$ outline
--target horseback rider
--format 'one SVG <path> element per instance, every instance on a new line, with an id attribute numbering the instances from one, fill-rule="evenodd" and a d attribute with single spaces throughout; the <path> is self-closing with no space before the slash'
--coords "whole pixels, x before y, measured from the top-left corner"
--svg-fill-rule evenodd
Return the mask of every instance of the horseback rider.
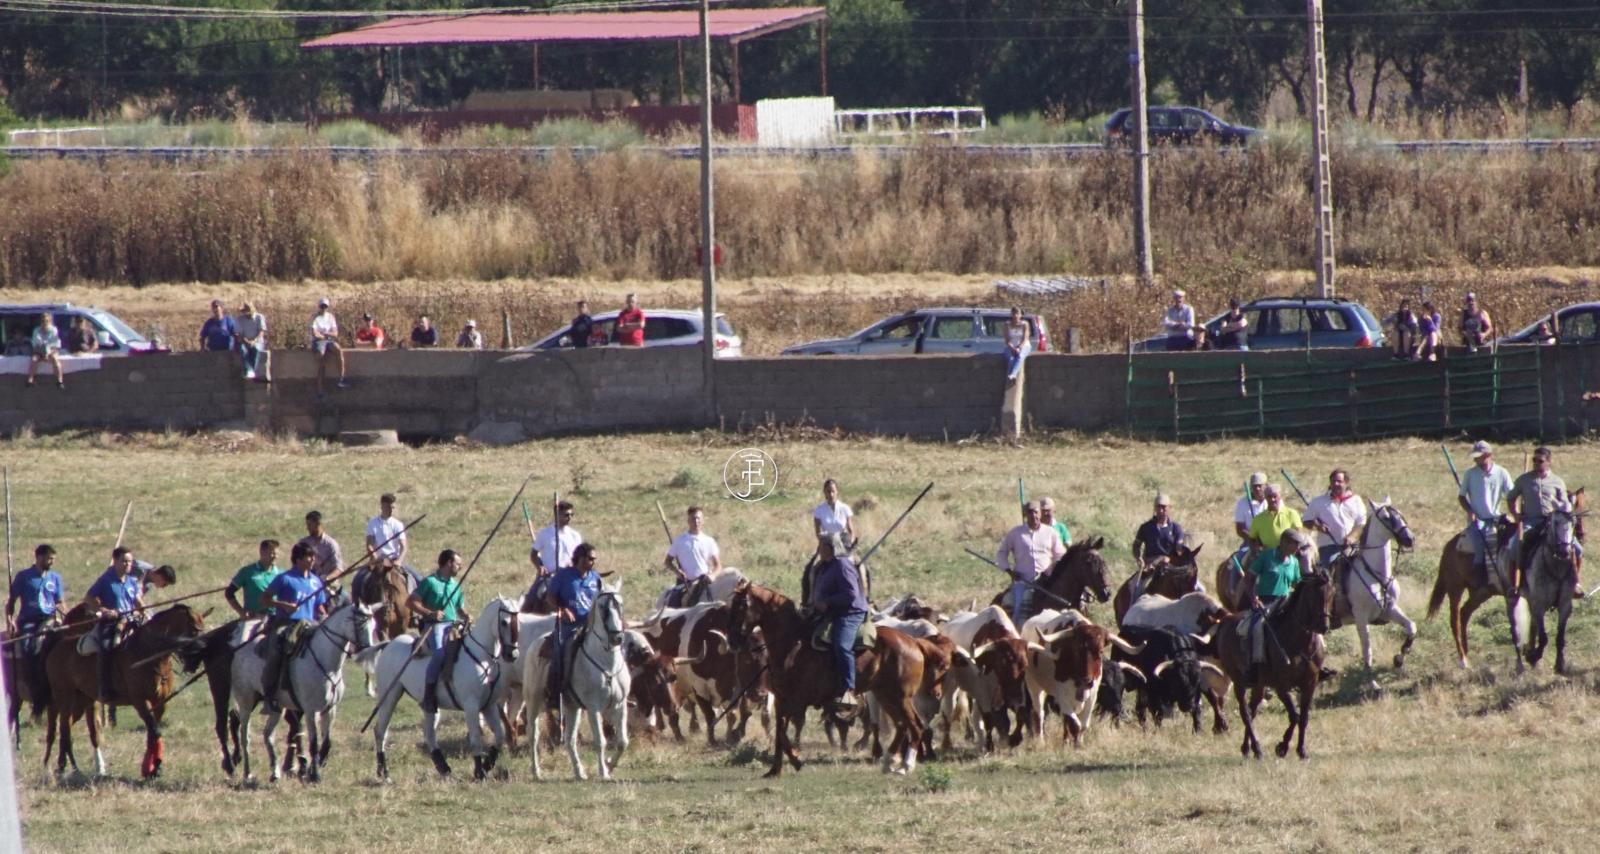
<path id="1" fill-rule="evenodd" d="M 1252 665 L 1262 659 L 1262 634 L 1258 628 L 1269 612 L 1271 606 L 1288 596 L 1304 574 L 1302 551 L 1308 537 L 1297 529 L 1283 533 L 1275 547 L 1262 550 L 1246 571 L 1244 578 L 1245 590 L 1249 591 L 1249 602 L 1252 612 L 1251 617 L 1240 625 L 1245 628 L 1248 658 Z"/>
<path id="2" fill-rule="evenodd" d="M 1563 479 L 1552 472 L 1553 456 L 1548 447 L 1540 446 L 1532 453 L 1533 469 L 1520 475 L 1514 482 L 1509 504 L 1512 513 L 1519 521 L 1519 538 L 1513 552 L 1514 582 L 1520 584 L 1518 573 L 1526 571 L 1529 558 L 1542 540 L 1550 514 L 1554 511 L 1557 503 L 1571 500 L 1571 495 Z M 1574 598 L 1582 598 L 1585 594 L 1579 578 L 1580 560 L 1575 560 L 1573 570 Z M 1574 543 L 1581 558 L 1581 545 Z"/>
<path id="3" fill-rule="evenodd" d="M 409 552 L 409 545 L 404 523 L 393 515 L 397 497 L 391 493 L 384 493 L 380 498 L 380 514 L 369 520 L 365 534 L 366 546 L 372 553 L 370 567 L 375 570 L 399 568 L 410 578 L 413 587 L 421 581 L 416 571 L 406 563 Z"/>
<path id="4" fill-rule="evenodd" d="M 1184 540 L 1184 532 L 1181 526 L 1171 518 L 1171 500 L 1163 491 L 1155 495 L 1153 516 L 1141 525 L 1135 535 L 1132 550 L 1137 566 L 1143 571 L 1168 563 Z"/>
<path id="5" fill-rule="evenodd" d="M 279 541 L 267 538 L 259 543 L 258 561 L 244 566 L 237 571 L 224 591 L 225 598 L 240 618 L 266 617 L 272 609 L 264 600 L 264 594 L 274 578 L 284 571 L 276 565 L 280 547 Z M 242 591 L 243 597 L 242 602 L 238 597 Z"/>
<path id="6" fill-rule="evenodd" d="M 268 620 L 262 681 L 262 688 L 268 703 L 276 703 L 277 691 L 287 683 L 286 675 L 288 671 L 283 665 L 303 626 L 326 617 L 328 597 L 325 581 L 315 570 L 318 556 L 313 546 L 302 540 L 291 549 L 291 568 L 278 574 L 269 582 L 263 594 L 264 603 L 273 609 Z"/>
<path id="7" fill-rule="evenodd" d="M 555 638 L 547 701 L 551 708 L 558 708 L 565 684 L 565 658 L 573 638 L 584 624 L 601 589 L 601 580 L 596 568 L 596 550 L 592 544 L 582 543 L 573 550 L 572 565 L 557 570 L 551 579 L 547 596 L 547 603 L 557 615 Z"/>
<path id="8" fill-rule="evenodd" d="M 867 615 L 867 603 L 860 573 L 846 553 L 843 534 L 833 533 L 818 538 L 818 561 L 815 570 L 811 601 L 803 610 L 810 619 L 832 620 L 831 652 L 838 681 L 838 693 L 834 703 L 837 712 L 847 714 L 857 707 L 855 643 L 860 628 Z M 1038 528 L 1037 506 L 1032 518 Z M 1054 537 L 1053 529 L 1042 529 Z"/>
<path id="9" fill-rule="evenodd" d="M 549 583 L 553 574 L 559 569 L 570 566 L 574 550 L 584 541 L 581 533 L 570 524 L 574 516 L 574 507 L 569 501 L 560 501 L 554 507 L 555 523 L 539 530 L 534 536 L 529 558 L 534 568 L 535 578 L 524 597 L 521 609 L 522 613 L 540 613 L 547 597 Z"/>
<path id="10" fill-rule="evenodd" d="M 313 550 L 314 559 L 312 570 L 324 580 L 338 573 L 343 564 L 341 545 L 324 530 L 321 511 L 313 510 L 306 514 L 305 519 L 308 534 L 297 543 L 306 545 Z"/>
<path id="11" fill-rule="evenodd" d="M 437 570 L 421 582 L 406 603 L 409 611 L 423 616 L 422 639 L 430 653 L 421 708 L 425 714 L 437 713 L 437 685 L 444 663 L 444 649 L 449 632 L 462 617 L 465 606 L 460 584 L 455 579 L 461 568 L 461 558 L 454 550 L 446 549 L 439 554 Z"/>
<path id="12" fill-rule="evenodd" d="M 1514 485 L 1508 471 L 1494 462 L 1492 445 L 1480 440 L 1474 444 L 1471 455 L 1474 465 L 1463 474 L 1458 495 L 1458 503 L 1469 514 L 1469 522 L 1464 532 L 1473 549 L 1473 572 L 1485 584 L 1493 583 L 1488 571 L 1487 529 L 1500 523 L 1504 516 L 1505 499 L 1513 493 Z"/>
<path id="13" fill-rule="evenodd" d="M 700 600 L 711 576 L 721 571 L 720 548 L 713 538 L 701 532 L 704 516 L 702 507 L 692 506 L 687 509 L 687 531 L 674 540 L 664 560 L 664 565 L 677 574 L 678 582 L 669 594 L 667 604 L 671 607 L 688 607 Z"/>
<path id="14" fill-rule="evenodd" d="M 129 620 L 142 616 L 144 604 L 140 582 L 133 576 L 134 556 L 130 547 L 118 546 L 112 553 L 113 563 L 89 589 L 86 599 L 89 608 L 96 613 L 98 621 L 94 630 L 98 648 L 99 701 L 109 704 L 113 699 L 112 670 L 112 654 L 120 644 L 124 629 Z"/>
<path id="15" fill-rule="evenodd" d="M 1241 562 L 1253 545 L 1251 541 L 1250 527 L 1256 516 L 1267 510 L 1266 490 L 1268 481 L 1265 473 L 1259 471 L 1251 474 L 1248 481 L 1248 493 L 1236 502 L 1233 517 L 1235 531 L 1241 542 L 1236 552 Z"/>
<path id="16" fill-rule="evenodd" d="M 1031 612 L 1028 606 L 1032 599 L 1032 588 L 1065 554 L 1066 550 L 1056 529 L 1042 525 L 1041 511 L 1038 502 L 1030 501 L 1024 505 L 1024 523 L 1010 530 L 1002 540 L 997 553 L 996 564 L 1014 579 L 1011 589 L 1011 617 L 1018 627 Z"/>
<path id="17" fill-rule="evenodd" d="M 1329 569 L 1337 557 L 1356 545 L 1362 534 L 1368 515 L 1366 502 L 1349 488 L 1349 475 L 1343 468 L 1332 470 L 1329 479 L 1329 489 L 1325 494 L 1316 496 L 1309 502 L 1304 522 L 1305 528 L 1317 531 L 1318 565 Z"/>
<path id="18" fill-rule="evenodd" d="M 1051 527 L 1055 529 L 1064 547 L 1070 547 L 1072 543 L 1072 538 L 1069 530 L 1063 521 L 1057 518 L 1055 511 L 1055 503 L 1053 498 L 1046 496 L 1039 499 L 1041 525 Z"/>
<path id="19" fill-rule="evenodd" d="M 844 541 L 852 547 L 858 538 L 853 521 L 853 512 L 849 505 L 839 500 L 839 488 L 836 480 L 829 478 L 824 481 L 823 488 L 824 501 L 813 510 L 814 533 L 819 538 L 829 534 L 839 533 L 845 537 Z"/>
<path id="20" fill-rule="evenodd" d="M 46 638 L 40 633 L 59 622 L 64 610 L 66 587 L 62 577 L 52 569 L 57 551 L 48 543 L 36 547 L 34 564 L 16 575 L 12 580 L 6 605 L 6 628 L 8 636 L 35 635 L 17 643 L 22 673 L 29 682 L 34 697 L 44 697 L 43 649 Z"/>
<path id="21" fill-rule="evenodd" d="M 1298 511 L 1285 505 L 1281 487 L 1276 484 L 1267 484 L 1262 491 L 1267 503 L 1266 509 L 1258 512 L 1251 523 L 1248 533 L 1249 537 L 1265 549 L 1276 549 L 1285 533 L 1302 528 L 1303 522 Z"/>

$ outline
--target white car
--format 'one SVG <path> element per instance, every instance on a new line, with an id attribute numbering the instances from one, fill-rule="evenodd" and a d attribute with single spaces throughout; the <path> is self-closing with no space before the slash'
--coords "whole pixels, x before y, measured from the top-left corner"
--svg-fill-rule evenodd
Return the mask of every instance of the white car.
<path id="1" fill-rule="evenodd" d="M 41 314 L 50 313 L 64 346 L 73 323 L 79 318 L 85 318 L 94 332 L 100 348 L 92 355 L 104 357 L 170 353 L 170 348 L 147 339 L 114 315 L 98 308 L 61 303 L 57 304 L 0 304 L 0 338 L 8 349 L 20 339 L 25 341 L 39 321 Z"/>
<path id="2" fill-rule="evenodd" d="M 703 340 L 702 312 L 694 310 L 645 309 L 645 347 L 686 346 L 700 346 Z M 722 312 L 716 315 L 715 354 L 717 358 L 736 358 L 742 356 L 742 341 Z M 615 346 L 613 328 L 619 311 L 614 310 L 592 314 L 593 328 L 588 346 Z M 529 351 L 573 348 L 579 345 L 573 340 L 569 324 L 532 344 L 517 348 L 521 351 Z"/>

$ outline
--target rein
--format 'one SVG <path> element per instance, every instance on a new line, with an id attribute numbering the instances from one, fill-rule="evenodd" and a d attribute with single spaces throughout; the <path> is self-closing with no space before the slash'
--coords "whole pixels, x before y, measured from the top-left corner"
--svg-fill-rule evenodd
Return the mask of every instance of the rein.
<path id="1" fill-rule="evenodd" d="M 603 622 L 597 619 L 600 612 L 600 600 L 605 599 L 611 604 L 605 607 L 616 607 L 616 594 L 607 592 L 597 597 L 596 606 L 591 612 L 583 643 L 579 645 L 578 652 L 601 674 L 603 689 L 606 695 L 610 695 L 620 667 L 605 667 L 588 649 L 590 639 L 595 639 L 609 644 L 610 635 Z M 569 677 L 567 691 L 580 708 L 592 712 L 597 711 L 586 706 L 571 685 L 572 681 Z M 598 629 L 593 623 L 601 623 Z M 616 634 L 622 634 L 625 629 Z"/>

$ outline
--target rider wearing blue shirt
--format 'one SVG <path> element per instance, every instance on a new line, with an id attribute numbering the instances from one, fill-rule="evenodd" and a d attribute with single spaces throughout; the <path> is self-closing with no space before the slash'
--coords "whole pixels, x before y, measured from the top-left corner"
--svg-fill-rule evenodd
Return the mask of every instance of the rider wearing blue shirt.
<path id="1" fill-rule="evenodd" d="M 262 687 L 269 703 L 273 703 L 284 676 L 283 661 L 287 653 L 288 638 L 297 626 L 326 617 L 328 596 L 324 580 L 313 571 L 316 555 L 315 548 L 303 541 L 294 545 L 291 552 L 292 567 L 275 577 L 263 594 L 263 603 L 275 609 L 268 619 L 266 658 L 263 670 Z"/>
<path id="2" fill-rule="evenodd" d="M 66 594 L 66 588 L 61 576 L 52 569 L 56 553 L 52 545 L 42 544 L 35 549 L 35 564 L 16 575 L 10 587 L 6 606 L 7 632 L 11 636 L 36 634 L 48 624 L 55 621 L 62 607 Z M 38 636 L 19 641 L 23 675 L 30 681 L 32 697 L 43 697 L 45 688 L 41 653 L 44 637 Z"/>
<path id="3" fill-rule="evenodd" d="M 135 560 L 131 548 L 119 546 L 112 553 L 113 563 L 89 589 L 86 600 L 91 610 L 95 611 L 99 621 L 95 629 L 96 637 L 99 643 L 98 664 L 100 701 L 107 704 L 112 701 L 112 655 L 121 642 L 122 627 L 144 607 L 141 584 L 133 574 Z"/>
<path id="4" fill-rule="evenodd" d="M 572 555 L 572 566 L 559 569 L 550 580 L 547 602 L 558 615 L 554 649 L 547 700 L 551 708 L 558 708 L 564 687 L 564 665 L 565 653 L 573 637 L 586 621 L 600 590 L 600 577 L 596 569 L 596 551 L 593 545 L 584 542 L 575 548 Z"/>
<path id="5" fill-rule="evenodd" d="M 839 687 L 835 705 L 844 712 L 853 709 L 859 704 L 855 694 L 856 680 L 855 639 L 867 613 L 868 604 L 863 593 L 859 571 L 847 555 L 841 535 L 834 533 L 819 538 L 816 572 L 808 607 L 825 619 L 833 621 L 831 651 Z"/>

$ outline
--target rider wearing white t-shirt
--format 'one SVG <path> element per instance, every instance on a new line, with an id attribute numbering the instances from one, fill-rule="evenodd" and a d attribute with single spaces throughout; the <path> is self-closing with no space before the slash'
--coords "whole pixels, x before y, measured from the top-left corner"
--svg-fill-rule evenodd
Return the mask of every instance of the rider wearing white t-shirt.
<path id="1" fill-rule="evenodd" d="M 572 565 L 572 553 L 584 541 L 581 533 L 570 525 L 575 513 L 571 502 L 561 501 L 555 506 L 557 524 L 548 525 L 536 532 L 532 557 L 536 567 L 541 574 L 547 574 Z"/>
<path id="2" fill-rule="evenodd" d="M 1364 500 L 1349 489 L 1349 476 L 1343 469 L 1335 469 L 1330 476 L 1328 492 L 1311 500 L 1305 517 L 1305 527 L 1319 531 L 1317 538 L 1320 562 L 1326 567 L 1347 545 L 1353 545 L 1361 535 L 1367 520 L 1367 508 Z"/>
<path id="3" fill-rule="evenodd" d="M 813 514 L 814 532 L 819 538 L 829 534 L 838 533 L 843 535 L 847 547 L 852 547 L 856 540 L 856 534 L 853 523 L 853 512 L 849 505 L 839 500 L 837 482 L 831 478 L 824 481 L 823 492 L 825 500 L 814 509 Z"/>

